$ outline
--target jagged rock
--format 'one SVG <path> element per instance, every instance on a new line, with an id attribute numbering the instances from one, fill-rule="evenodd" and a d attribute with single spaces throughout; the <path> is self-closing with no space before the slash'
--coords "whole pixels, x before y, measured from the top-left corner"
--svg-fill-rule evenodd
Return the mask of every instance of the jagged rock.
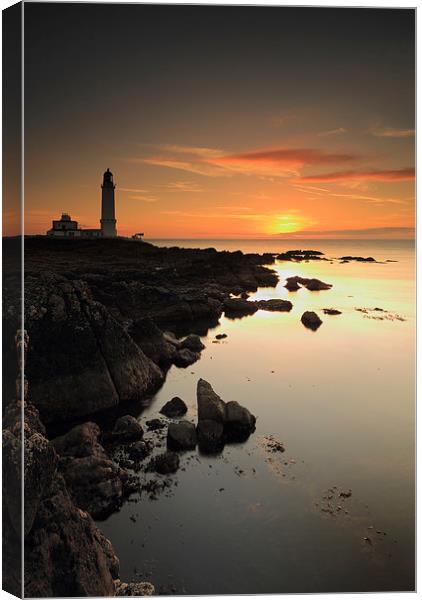
<path id="1" fill-rule="evenodd" d="M 159 367 L 146 356 L 123 327 L 101 303 L 94 300 L 90 289 L 86 282 L 73 280 L 72 282 L 61 276 L 53 274 L 43 274 L 34 281 L 29 279 L 25 287 L 28 305 L 33 306 L 46 306 L 48 311 L 40 318 L 34 318 L 32 309 L 27 307 L 25 315 L 31 341 L 31 351 L 28 356 L 26 374 L 31 383 L 31 398 L 40 411 L 42 419 L 47 422 L 68 420 L 110 408 L 122 402 L 141 399 L 148 390 L 152 390 L 163 381 L 163 375 Z M 65 308 L 58 302 L 57 297 L 62 298 Z M 61 313 L 66 310 L 65 318 Z"/>
<path id="2" fill-rule="evenodd" d="M 116 422 L 112 432 L 112 436 L 114 440 L 121 443 L 125 443 L 132 442 L 143 438 L 143 430 L 140 424 L 132 415 L 126 415 L 119 418 Z"/>
<path id="3" fill-rule="evenodd" d="M 224 426 L 222 422 L 206 419 L 198 421 L 197 432 L 198 443 L 200 450 L 206 453 L 211 453 L 218 452 L 224 447 Z"/>
<path id="4" fill-rule="evenodd" d="M 172 451 L 168 451 L 155 457 L 150 465 L 150 469 L 154 470 L 160 474 L 170 474 L 175 472 L 178 470 L 180 462 L 178 454 Z"/>
<path id="5" fill-rule="evenodd" d="M 120 597 L 129 596 L 151 596 L 155 594 L 155 589 L 153 584 L 149 582 L 137 582 L 125 583 L 118 580 L 115 581 L 116 591 L 116 596 Z"/>
<path id="6" fill-rule="evenodd" d="M 200 354 L 196 352 L 193 352 L 187 348 L 182 348 L 176 352 L 174 360 L 174 364 L 178 367 L 185 368 L 195 362 L 200 358 Z"/>
<path id="7" fill-rule="evenodd" d="M 258 309 L 257 303 L 239 298 L 228 298 L 224 303 L 224 308 L 226 315 L 250 315 L 255 313 Z"/>
<path id="8" fill-rule="evenodd" d="M 161 408 L 160 412 L 166 416 L 172 418 L 183 416 L 187 411 L 187 407 L 185 403 L 182 399 L 178 397 L 174 397 L 169 401 Z"/>
<path id="9" fill-rule="evenodd" d="M 258 308 L 262 310 L 273 311 L 289 312 L 293 306 L 291 302 L 286 300 L 280 299 L 270 299 L 268 300 L 261 300 L 257 302 Z"/>
<path id="10" fill-rule="evenodd" d="M 103 447 L 98 441 L 101 429 L 94 423 L 85 423 L 75 427 L 66 434 L 57 438 L 52 443 L 60 457 L 60 469 L 65 479 L 69 491 L 73 500 L 78 507 L 89 512 L 95 518 L 102 518 L 120 507 L 124 497 L 134 489 L 136 482 L 130 475 L 111 460 Z M 128 429 L 124 427 L 124 441 L 133 437 L 127 437 Z M 130 426 L 134 424 L 129 420 Z M 127 420 L 121 424 L 127 424 Z"/>
<path id="11" fill-rule="evenodd" d="M 312 311 L 305 311 L 301 317 L 301 321 L 305 327 L 314 331 L 315 331 L 319 328 L 322 323 L 322 321 L 316 313 Z"/>
<path id="12" fill-rule="evenodd" d="M 202 379 L 199 379 L 197 386 L 198 421 L 206 420 L 210 420 L 224 423 L 225 419 L 225 403 L 214 391 L 210 384 L 206 381 Z"/>
<path id="13" fill-rule="evenodd" d="M 40 504 L 33 527 L 25 542 L 25 552 L 24 575 L 26 597 L 78 597 L 97 596 L 106 597 L 115 595 L 114 579 L 119 575 L 119 562 L 110 543 L 99 530 L 87 512 L 75 507 L 68 493 L 63 478 L 57 474 L 49 491 Z"/>
<path id="14" fill-rule="evenodd" d="M 256 417 L 250 413 L 248 409 L 242 406 L 237 401 L 230 401 L 226 403 L 225 427 L 224 425 L 226 437 L 229 441 L 239 441 L 247 438 L 255 429 Z"/>
<path id="15" fill-rule="evenodd" d="M 167 435 L 167 444 L 170 449 L 175 450 L 187 450 L 195 448 L 197 441 L 196 429 L 194 424 L 187 421 L 183 421 L 176 423 L 170 423 Z"/>
<path id="16" fill-rule="evenodd" d="M 205 347 L 201 340 L 199 336 L 194 334 L 189 334 L 181 343 L 181 348 L 186 348 L 192 351 L 193 352 L 201 352 Z"/>
<path id="17" fill-rule="evenodd" d="M 181 342 L 175 335 L 175 334 L 169 331 L 164 331 L 163 334 L 164 339 L 169 343 L 173 345 L 175 348 L 179 349 L 181 346 Z"/>

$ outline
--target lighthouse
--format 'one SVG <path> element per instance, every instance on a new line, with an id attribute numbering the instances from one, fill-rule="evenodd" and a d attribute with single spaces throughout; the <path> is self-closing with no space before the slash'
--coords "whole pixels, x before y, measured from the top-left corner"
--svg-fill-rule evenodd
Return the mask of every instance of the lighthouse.
<path id="1" fill-rule="evenodd" d="M 115 211 L 115 185 L 113 181 L 113 175 L 108 167 L 105 173 L 104 173 L 102 186 L 102 200 L 101 225 L 102 237 L 108 237 L 106 238 L 117 237 Z"/>

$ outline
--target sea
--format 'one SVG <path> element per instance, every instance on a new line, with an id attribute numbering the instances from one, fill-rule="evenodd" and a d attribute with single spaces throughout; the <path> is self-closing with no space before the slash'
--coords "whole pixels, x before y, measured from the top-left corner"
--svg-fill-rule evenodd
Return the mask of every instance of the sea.
<path id="1" fill-rule="evenodd" d="M 291 300 L 294 309 L 287 313 L 259 312 L 240 319 L 221 318 L 218 326 L 201 336 L 206 347 L 199 361 L 186 369 L 171 367 L 163 386 L 147 405 L 139 408 L 139 422 L 160 416 L 159 409 L 175 395 L 184 399 L 189 408 L 186 419 L 196 421 L 196 387 L 199 377 L 207 380 L 225 401 L 236 400 L 257 416 L 256 430 L 245 443 L 226 446 L 218 456 L 201 455 L 197 450 L 183 454 L 175 483 L 152 500 L 146 494 L 129 499 L 117 513 L 98 523 L 119 554 L 122 581 L 151 581 L 159 594 L 253 594 L 280 593 L 408 591 L 415 588 L 415 242 L 407 240 L 146 240 L 159 245 L 279 253 L 289 249 L 321 250 L 329 260 L 294 263 L 277 260 L 273 266 L 280 278 L 276 288 L 259 288 L 250 299 L 282 298 Z M 315 277 L 334 286 L 329 290 L 288 292 L 284 286 L 287 276 Z M 304 311 L 316 311 L 324 322 L 315 332 L 304 327 L 300 319 Z M 377 263 L 341 262 L 339 256 L 372 256 Z M 284 453 L 271 451 L 274 439 L 285 447 Z M 340 315 L 325 315 L 324 307 L 340 310 Z M 215 340 L 219 333 L 228 334 L 226 339 Z"/>

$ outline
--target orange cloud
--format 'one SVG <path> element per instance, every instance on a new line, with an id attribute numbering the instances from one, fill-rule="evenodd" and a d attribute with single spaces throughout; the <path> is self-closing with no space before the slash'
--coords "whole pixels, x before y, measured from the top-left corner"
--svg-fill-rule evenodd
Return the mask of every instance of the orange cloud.
<path id="1" fill-rule="evenodd" d="M 404 168 L 406 169 L 387 170 L 353 171 L 334 172 L 322 174 L 303 176 L 299 177 L 296 181 L 303 182 L 312 182 L 349 181 L 362 181 L 366 180 L 383 181 L 390 181 L 388 182 L 413 180 L 415 177 L 415 168 Z"/>
<path id="2" fill-rule="evenodd" d="M 273 175 L 278 175 L 295 172 L 307 165 L 318 165 L 335 164 L 353 161 L 358 157 L 352 154 L 332 153 L 327 153 L 321 150 L 306 148 L 301 148 L 297 149 L 280 149 L 264 150 L 224 156 L 212 159 L 211 163 L 237 171 L 258 173 L 269 173 Z"/>

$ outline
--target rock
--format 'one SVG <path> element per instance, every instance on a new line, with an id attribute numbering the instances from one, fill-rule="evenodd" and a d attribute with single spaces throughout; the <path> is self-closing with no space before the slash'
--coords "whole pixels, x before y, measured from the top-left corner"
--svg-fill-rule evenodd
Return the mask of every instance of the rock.
<path id="1" fill-rule="evenodd" d="M 129 455 L 132 460 L 137 461 L 142 460 L 150 454 L 152 450 L 152 446 L 146 442 L 141 440 L 136 442 L 129 446 L 128 451 Z"/>
<path id="2" fill-rule="evenodd" d="M 150 465 L 150 469 L 154 470 L 158 473 L 164 475 L 173 473 L 177 471 L 179 467 L 180 462 L 178 454 L 171 451 L 169 451 L 155 457 Z"/>
<path id="3" fill-rule="evenodd" d="M 169 448 L 175 450 L 187 450 L 195 448 L 197 441 L 196 429 L 194 424 L 187 421 L 183 421 L 176 423 L 170 423 L 167 435 L 167 443 Z"/>
<path id="4" fill-rule="evenodd" d="M 181 348 L 186 348 L 192 351 L 193 352 L 201 352 L 205 347 L 201 340 L 199 336 L 194 334 L 189 334 L 181 343 Z"/>
<path id="5" fill-rule="evenodd" d="M 201 451 L 208 453 L 212 453 L 219 452 L 224 446 L 224 428 L 223 423 L 217 421 L 205 419 L 198 422 L 197 429 L 198 444 Z"/>
<path id="6" fill-rule="evenodd" d="M 156 364 L 162 367 L 167 367 L 172 363 L 176 353 L 175 344 L 167 339 L 159 328 L 150 317 L 146 317 L 135 321 L 132 325 L 129 330 L 130 335 L 139 346 L 146 356 L 152 360 Z"/>
<path id="7" fill-rule="evenodd" d="M 187 348 L 183 348 L 178 350 L 175 356 L 174 360 L 174 364 L 178 367 L 185 368 L 190 365 L 196 362 L 200 358 L 200 354 L 196 352 L 193 352 Z"/>
<path id="8" fill-rule="evenodd" d="M 299 284 L 305 287 L 310 291 L 328 290 L 332 288 L 332 285 L 323 282 L 317 279 L 313 278 L 311 279 L 298 276 L 294 276 L 286 279 L 287 283 L 285 287 L 291 291 L 297 290 Z"/>
<path id="9" fill-rule="evenodd" d="M 205 420 L 210 420 L 224 423 L 225 419 L 225 403 L 214 391 L 209 383 L 203 379 L 199 379 L 197 386 L 198 421 Z"/>
<path id="10" fill-rule="evenodd" d="M 42 420 L 48 423 L 56 421 L 66 421 L 114 407 L 120 403 L 139 400 L 149 391 L 153 391 L 163 381 L 163 372 L 142 351 L 122 325 L 102 303 L 95 301 L 90 288 L 85 281 L 69 280 L 54 273 L 43 273 L 38 277 L 27 280 L 25 289 L 28 305 L 44 305 L 49 307 L 46 312 L 39 311 L 35 314 L 29 307 L 25 315 L 31 334 L 31 347 L 26 366 L 26 373 L 31 385 L 31 399 L 40 411 Z M 53 294 L 53 303 L 49 302 Z"/>
<path id="11" fill-rule="evenodd" d="M 148 582 L 136 582 L 126 583 L 116 580 L 115 583 L 116 591 L 115 595 L 119 597 L 128 596 L 151 596 L 155 594 L 155 589 L 153 584 Z"/>
<path id="12" fill-rule="evenodd" d="M 228 337 L 227 334 L 223 333 L 221 334 L 217 334 L 215 337 L 215 339 L 219 340 L 224 339 Z"/>
<path id="13" fill-rule="evenodd" d="M 296 291 L 300 289 L 300 286 L 296 280 L 293 279 L 295 278 L 289 278 L 288 277 L 287 282 L 284 287 L 290 291 Z"/>
<path id="14" fill-rule="evenodd" d="M 324 308 L 323 310 L 324 314 L 331 315 L 338 315 L 343 313 L 339 310 L 331 308 Z"/>
<path id="15" fill-rule="evenodd" d="M 309 250 L 290 250 L 285 252 L 278 255 L 277 258 L 279 260 L 293 261 L 297 262 L 313 260 L 327 260 L 323 257 L 322 259 L 323 253 L 319 251 Z"/>
<path id="16" fill-rule="evenodd" d="M 181 346 L 181 342 L 175 335 L 175 334 L 169 331 L 163 331 L 163 336 L 165 340 L 176 348 L 179 349 Z"/>
<path id="17" fill-rule="evenodd" d="M 237 401 L 230 401 L 226 403 L 225 432 L 228 441 L 240 441 L 246 439 L 255 429 L 256 417 L 250 413 L 248 409 L 242 406 Z"/>
<path id="18" fill-rule="evenodd" d="M 230 316 L 231 315 L 237 316 L 242 315 L 247 315 L 254 314 L 258 309 L 258 305 L 254 302 L 250 301 L 239 298 L 228 298 L 224 303 L 224 309 L 226 314 Z"/>
<path id="19" fill-rule="evenodd" d="M 341 261 L 346 262 L 354 261 L 361 262 L 376 262 L 376 261 L 373 257 L 369 257 L 351 256 L 344 256 L 340 258 Z"/>
<path id="20" fill-rule="evenodd" d="M 91 422 L 87 422 L 75 427 L 65 434 L 52 440 L 52 444 L 59 455 L 63 456 L 82 457 L 91 455 L 96 453 L 100 447 L 98 440 L 101 432 L 99 426 L 95 423 Z"/>
<path id="21" fill-rule="evenodd" d="M 161 430 L 162 429 L 166 427 L 165 423 L 161 420 L 157 418 L 146 421 L 146 425 L 149 431 Z"/>
<path id="22" fill-rule="evenodd" d="M 311 311 L 307 311 L 302 314 L 301 320 L 304 326 L 311 330 L 315 331 L 319 328 L 322 323 L 321 319 L 319 317 L 315 312 Z"/>
<path id="23" fill-rule="evenodd" d="M 187 411 L 187 407 L 185 403 L 182 399 L 178 397 L 174 397 L 169 401 L 161 408 L 160 412 L 166 416 L 172 418 L 183 416 Z"/>
<path id="24" fill-rule="evenodd" d="M 293 306 L 291 302 L 286 300 L 278 299 L 270 299 L 268 300 L 261 300 L 257 302 L 258 308 L 262 310 L 273 311 L 289 312 Z"/>
<path id="25" fill-rule="evenodd" d="M 54 478 L 51 488 L 41 501 L 33 527 L 25 542 L 25 561 L 24 565 L 25 597 L 83 597 L 94 596 L 107 597 L 115 595 L 114 579 L 119 576 L 119 562 L 111 544 L 99 530 L 87 512 L 75 507 L 68 493 L 63 479 L 59 474 Z"/>
<path id="26" fill-rule="evenodd" d="M 119 418 L 116 422 L 114 428 L 112 432 L 112 436 L 114 440 L 120 443 L 127 443 L 142 439 L 143 435 L 143 430 L 140 424 L 132 415 L 126 415 Z"/>
<path id="27" fill-rule="evenodd" d="M 309 279 L 304 285 L 308 290 L 313 291 L 327 290 L 332 288 L 332 284 L 328 284 L 321 281 L 317 279 Z"/>

